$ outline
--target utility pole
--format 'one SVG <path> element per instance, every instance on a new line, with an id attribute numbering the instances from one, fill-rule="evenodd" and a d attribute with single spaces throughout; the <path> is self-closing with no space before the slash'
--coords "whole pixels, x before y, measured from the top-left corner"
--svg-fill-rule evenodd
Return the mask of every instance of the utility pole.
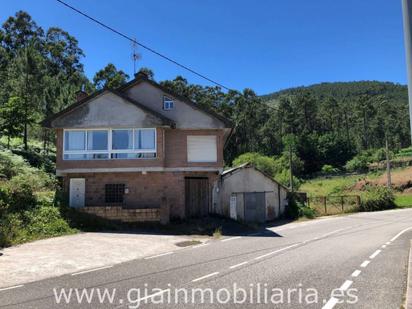
<path id="1" fill-rule="evenodd" d="M 386 160 L 387 178 L 387 187 L 390 189 L 392 187 L 391 176 L 391 167 L 389 151 L 388 138 L 386 134 L 385 139 L 385 144 L 386 156 Z"/>
<path id="2" fill-rule="evenodd" d="M 404 35 L 405 46 L 408 77 L 409 111 L 411 131 L 411 142 L 412 140 L 412 0 L 402 0 L 403 10 Z"/>
<path id="3" fill-rule="evenodd" d="M 293 163 L 292 156 L 292 146 L 293 145 L 289 144 L 289 165 L 290 187 L 291 192 L 295 191 L 294 190 L 293 181 L 293 170 L 292 161 Z"/>

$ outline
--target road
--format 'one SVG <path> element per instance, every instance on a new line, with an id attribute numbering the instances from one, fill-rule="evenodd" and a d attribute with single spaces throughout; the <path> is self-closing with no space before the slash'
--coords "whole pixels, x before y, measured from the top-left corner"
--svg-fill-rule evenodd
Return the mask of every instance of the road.
<path id="1" fill-rule="evenodd" d="M 407 263 L 412 233 L 412 209 L 358 214 L 293 223 L 267 229 L 256 235 L 231 236 L 202 245 L 183 249 L 125 263 L 49 279 L 0 290 L 0 308 L 215 308 L 383 308 L 400 308 L 405 294 Z M 58 305 L 54 294 L 60 295 L 63 287 L 67 297 L 71 288 L 72 293 L 68 305 L 63 295 Z M 90 297 L 90 305 L 84 297 L 79 305 L 76 293 L 81 293 L 83 287 Z M 106 298 L 101 304 L 98 298 L 105 290 L 113 299 Z"/>

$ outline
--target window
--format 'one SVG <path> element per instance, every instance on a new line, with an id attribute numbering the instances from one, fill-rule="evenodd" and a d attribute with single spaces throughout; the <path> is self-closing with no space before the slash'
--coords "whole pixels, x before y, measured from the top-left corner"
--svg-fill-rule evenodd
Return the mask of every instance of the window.
<path id="1" fill-rule="evenodd" d="M 69 130 L 64 130 L 64 151 L 63 156 L 64 160 L 74 160 L 113 159 L 146 159 L 156 158 L 156 129 L 152 128 L 143 128 L 141 129 L 125 129 Z"/>
<path id="2" fill-rule="evenodd" d="M 87 131 L 87 149 L 90 150 L 108 150 L 108 131 L 106 130 L 96 130 L 94 131 Z"/>
<path id="3" fill-rule="evenodd" d="M 166 110 L 170 110 L 174 109 L 174 103 L 173 99 L 170 98 L 166 96 L 164 96 L 163 99 L 163 109 Z"/>
<path id="4" fill-rule="evenodd" d="M 133 130 L 113 130 L 112 133 L 112 149 L 121 150 L 133 149 Z"/>
<path id="5" fill-rule="evenodd" d="M 142 129 L 138 130 L 135 130 L 135 149 L 155 150 L 155 131 L 151 129 Z"/>
<path id="6" fill-rule="evenodd" d="M 115 204 L 123 203 L 123 199 L 125 190 L 125 184 L 106 184 L 105 187 L 105 201 L 106 203 Z"/>
<path id="7" fill-rule="evenodd" d="M 65 134 L 65 150 L 70 151 L 81 150 L 85 150 L 85 142 L 86 140 L 85 131 L 66 131 Z"/>
<path id="8" fill-rule="evenodd" d="M 188 162 L 217 162 L 217 140 L 215 135 L 208 136 L 187 136 L 187 152 Z"/>

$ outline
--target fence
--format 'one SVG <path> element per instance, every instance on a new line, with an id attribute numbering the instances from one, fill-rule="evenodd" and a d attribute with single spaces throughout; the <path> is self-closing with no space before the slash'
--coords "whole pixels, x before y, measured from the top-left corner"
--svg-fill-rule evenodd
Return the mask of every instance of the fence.
<path id="1" fill-rule="evenodd" d="M 360 204 L 361 200 L 359 195 L 341 195 L 339 196 L 321 196 L 307 197 L 307 205 L 314 209 L 320 215 L 331 215 L 338 214 L 355 211 L 359 209 Z"/>

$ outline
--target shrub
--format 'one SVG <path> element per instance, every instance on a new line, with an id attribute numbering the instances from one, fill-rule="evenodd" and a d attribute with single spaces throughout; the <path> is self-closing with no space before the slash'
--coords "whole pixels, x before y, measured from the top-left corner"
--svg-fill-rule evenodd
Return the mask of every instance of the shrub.
<path id="1" fill-rule="evenodd" d="M 366 188 L 366 193 L 362 200 L 360 207 L 360 211 L 376 211 L 381 210 L 392 209 L 396 207 L 395 201 L 395 197 L 392 190 L 388 188 L 380 186 L 370 187 Z"/>
<path id="2" fill-rule="evenodd" d="M 19 186 L 9 186 L 7 196 L 9 208 L 10 212 L 15 212 L 32 209 L 37 206 L 37 201 L 32 189 L 29 184 L 22 184 Z"/>
<path id="3" fill-rule="evenodd" d="M 315 218 L 316 216 L 316 212 L 313 208 L 303 205 L 299 207 L 299 216 L 301 217 L 305 217 L 311 219 Z"/>
<path id="4" fill-rule="evenodd" d="M 43 207 L 39 207 L 31 211 L 25 211 L 24 214 L 25 220 L 27 224 L 26 230 L 29 237 L 33 239 L 37 238 L 57 236 L 59 235 L 72 233 L 74 230 L 70 228 L 69 224 L 63 219 L 58 208 L 51 206 L 47 206 Z"/>
<path id="5" fill-rule="evenodd" d="M 368 164 L 372 161 L 370 157 L 367 153 L 363 152 L 362 152 L 346 163 L 345 168 L 347 170 L 353 172 L 357 171 L 359 172 L 366 171 L 368 168 Z"/>
<path id="6" fill-rule="evenodd" d="M 335 174 L 339 172 L 339 169 L 334 167 L 331 165 L 326 164 L 322 167 L 321 172 L 324 174 Z"/>
<path id="7" fill-rule="evenodd" d="M 251 163 L 257 168 L 263 172 L 269 175 L 274 175 L 276 172 L 276 165 L 274 159 L 270 157 L 262 155 L 258 153 L 244 153 L 238 157 L 233 161 L 233 165 L 236 166 L 246 163 L 250 162 Z"/>
<path id="8" fill-rule="evenodd" d="M 287 187 L 290 187 L 290 175 L 288 170 L 284 170 L 274 176 L 275 180 Z M 293 178 L 293 185 L 295 190 L 296 190 L 301 186 L 302 182 L 303 181 L 299 178 L 295 176 Z"/>
<path id="9" fill-rule="evenodd" d="M 10 213 L 0 217 L 0 247 L 5 247 L 9 246 L 13 244 L 15 239 L 19 239 L 24 238 L 24 232 L 23 223 L 21 219 L 19 214 L 13 213 L 15 214 Z"/>

